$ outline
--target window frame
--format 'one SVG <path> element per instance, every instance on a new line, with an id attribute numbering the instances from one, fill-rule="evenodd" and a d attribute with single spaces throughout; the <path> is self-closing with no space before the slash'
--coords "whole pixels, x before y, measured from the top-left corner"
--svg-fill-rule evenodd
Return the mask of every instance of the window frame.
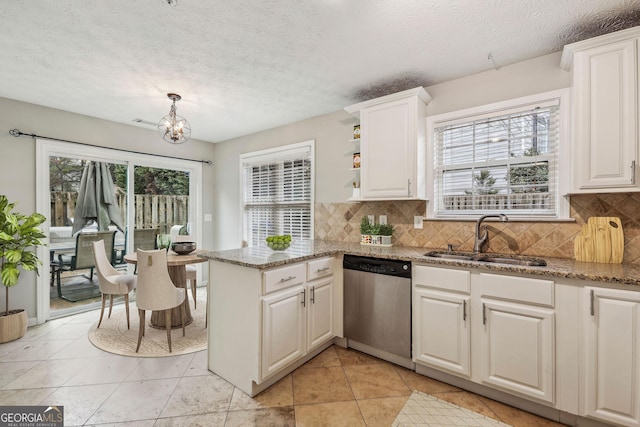
<path id="1" fill-rule="evenodd" d="M 300 154 L 308 152 L 310 163 L 310 188 L 309 213 L 309 239 L 313 239 L 315 224 L 314 218 L 315 190 L 315 140 L 308 140 L 301 142 L 257 151 L 241 154 L 239 158 L 239 198 L 240 210 L 242 218 L 241 222 L 243 246 L 248 245 L 250 233 L 248 222 L 247 224 L 246 207 L 244 197 L 245 186 L 244 167 L 245 163 L 265 163 L 270 161 L 277 162 L 295 159 L 292 155 L 299 151 Z M 306 202 L 298 201 L 291 201 L 290 205 L 306 205 Z"/>
<path id="2" fill-rule="evenodd" d="M 558 221 L 571 220 L 570 216 L 569 201 L 567 195 L 570 182 L 570 167 L 569 158 L 570 142 L 569 138 L 570 120 L 570 89 L 560 89 L 483 105 L 427 117 L 426 119 L 428 146 L 427 155 L 427 182 L 432 182 L 427 187 L 427 207 L 426 218 L 433 220 L 461 220 L 466 221 L 475 220 L 482 214 L 477 211 L 470 213 L 456 213 L 438 214 L 435 209 L 436 201 L 436 177 L 435 152 L 437 148 L 436 143 L 435 129 L 445 124 L 464 123 L 486 118 L 499 116 L 510 110 L 514 110 L 536 103 L 545 103 L 557 100 L 559 104 L 557 154 L 555 203 L 556 209 L 555 214 L 522 214 L 516 215 L 516 211 L 504 210 L 507 215 L 511 212 L 510 220 L 523 221 Z"/>

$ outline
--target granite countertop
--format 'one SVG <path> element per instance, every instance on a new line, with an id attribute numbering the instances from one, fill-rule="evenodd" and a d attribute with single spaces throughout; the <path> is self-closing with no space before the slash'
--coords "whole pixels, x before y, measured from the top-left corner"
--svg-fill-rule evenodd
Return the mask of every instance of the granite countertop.
<path id="1" fill-rule="evenodd" d="M 287 251 L 274 251 L 265 246 L 218 251 L 208 251 L 197 255 L 210 260 L 234 264 L 250 268 L 266 269 L 325 256 L 331 256 L 337 253 L 392 259 L 398 259 L 429 264 L 454 266 L 501 272 L 509 272 L 544 276 L 635 285 L 640 285 L 640 265 L 630 264 L 614 264 L 579 262 L 572 259 L 565 259 L 544 257 L 547 266 L 523 266 L 460 260 L 450 260 L 426 257 L 425 253 L 432 249 L 427 248 L 394 246 L 389 247 L 364 246 L 357 243 L 351 243 L 332 241 L 308 240 L 293 243 Z"/>

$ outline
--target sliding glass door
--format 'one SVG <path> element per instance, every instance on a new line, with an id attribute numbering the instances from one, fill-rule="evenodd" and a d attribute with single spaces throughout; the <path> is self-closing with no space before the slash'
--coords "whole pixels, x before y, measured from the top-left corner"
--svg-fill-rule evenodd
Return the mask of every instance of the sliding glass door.
<path id="1" fill-rule="evenodd" d="M 124 233 L 118 233 L 116 241 L 119 258 L 113 261 L 117 268 L 133 270 L 122 259 L 123 254 L 135 251 L 136 247 L 149 248 L 155 246 L 156 234 L 191 234 L 200 248 L 201 239 L 199 235 L 201 203 L 201 163 L 143 154 L 133 153 L 98 147 L 90 147 L 69 143 L 37 139 L 36 147 L 37 154 L 36 165 L 36 205 L 38 212 L 50 212 L 43 229 L 50 238 L 47 243 L 53 244 L 58 227 L 70 228 L 76 215 L 73 203 L 73 196 L 64 196 L 64 192 L 73 193 L 79 185 L 79 175 L 88 161 L 108 162 L 122 216 Z M 54 289 L 51 289 L 51 263 L 45 262 L 40 271 L 37 296 L 37 323 L 42 323 L 51 317 L 50 301 L 52 292 L 57 296 L 57 282 L 54 274 Z M 50 247 L 37 248 L 40 260 L 50 259 Z M 136 237 L 136 230 L 154 230 L 155 234 L 151 236 L 140 233 Z M 60 204 L 58 198 L 68 202 Z M 197 281 L 202 283 L 200 276 Z"/>

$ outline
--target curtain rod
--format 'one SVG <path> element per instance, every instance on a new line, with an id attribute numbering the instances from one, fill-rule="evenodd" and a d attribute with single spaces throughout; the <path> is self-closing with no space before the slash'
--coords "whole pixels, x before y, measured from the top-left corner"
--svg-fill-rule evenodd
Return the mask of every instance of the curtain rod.
<path id="1" fill-rule="evenodd" d="M 181 160 L 204 163 L 208 165 L 212 165 L 212 161 L 208 160 L 199 160 L 155 154 L 117 148 L 105 147 L 91 144 L 68 140 L 44 136 L 34 134 L 30 134 L 24 133 L 17 129 L 12 129 L 8 132 L 14 137 L 27 136 L 35 138 L 47 139 L 50 140 L 64 142 L 93 147 L 100 148 L 105 148 L 123 152 L 153 156 L 172 159 Z"/>

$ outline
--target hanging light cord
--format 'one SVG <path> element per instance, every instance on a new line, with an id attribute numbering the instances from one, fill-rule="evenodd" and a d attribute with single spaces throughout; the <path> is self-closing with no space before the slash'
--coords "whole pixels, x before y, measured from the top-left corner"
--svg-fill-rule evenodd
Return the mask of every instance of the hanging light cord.
<path id="1" fill-rule="evenodd" d="M 93 147 L 100 148 L 105 148 L 123 152 L 153 156 L 157 157 L 188 161 L 197 162 L 209 165 L 212 165 L 212 161 L 208 160 L 200 160 L 185 158 L 161 155 L 160 154 L 148 153 L 138 151 L 115 148 L 106 147 L 74 141 L 50 137 L 33 134 L 24 133 L 17 129 L 11 129 L 9 132 L 11 136 L 17 137 L 26 136 L 34 138 L 46 139 L 55 141 L 71 143 L 80 145 Z"/>

